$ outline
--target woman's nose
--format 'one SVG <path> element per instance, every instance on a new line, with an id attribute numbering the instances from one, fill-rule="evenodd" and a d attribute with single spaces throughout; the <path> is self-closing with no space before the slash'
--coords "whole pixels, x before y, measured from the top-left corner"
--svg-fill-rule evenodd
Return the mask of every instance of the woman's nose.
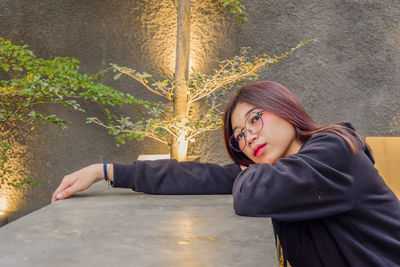
<path id="1" fill-rule="evenodd" d="M 257 137 L 257 134 L 252 133 L 248 131 L 247 130 L 246 140 L 249 146 L 251 146 L 254 141 Z"/>

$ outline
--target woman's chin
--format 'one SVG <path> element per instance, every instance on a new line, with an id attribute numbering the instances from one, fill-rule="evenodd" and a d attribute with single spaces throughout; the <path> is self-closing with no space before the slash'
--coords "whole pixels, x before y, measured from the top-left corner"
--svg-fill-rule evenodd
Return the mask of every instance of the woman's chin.
<path id="1" fill-rule="evenodd" d="M 269 163 L 267 164 L 272 164 L 277 160 L 273 158 L 269 155 L 265 154 L 262 154 L 257 157 L 253 157 L 252 159 L 255 163 L 262 164 Z"/>

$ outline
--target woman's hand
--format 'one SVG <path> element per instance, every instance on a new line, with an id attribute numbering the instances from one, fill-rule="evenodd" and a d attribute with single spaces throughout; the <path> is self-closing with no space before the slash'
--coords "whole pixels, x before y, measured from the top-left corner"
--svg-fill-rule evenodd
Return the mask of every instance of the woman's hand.
<path id="1" fill-rule="evenodd" d="M 104 178 L 103 169 L 103 164 L 95 164 L 81 169 L 71 174 L 65 176 L 60 184 L 53 194 L 51 201 L 52 203 L 58 200 L 67 198 L 73 194 L 87 189 L 96 181 Z M 107 167 L 109 176 L 109 180 L 112 181 L 112 171 L 113 172 L 112 168 L 112 164 L 108 164 Z"/>

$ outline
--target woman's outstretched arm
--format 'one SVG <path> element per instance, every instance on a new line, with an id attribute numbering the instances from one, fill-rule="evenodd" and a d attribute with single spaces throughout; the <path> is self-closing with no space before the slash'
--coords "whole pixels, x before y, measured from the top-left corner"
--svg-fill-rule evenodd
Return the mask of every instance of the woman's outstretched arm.
<path id="1" fill-rule="evenodd" d="M 173 159 L 169 160 L 141 161 L 136 161 L 132 164 L 107 164 L 108 178 L 113 187 L 130 188 L 135 191 L 156 194 L 231 194 L 233 183 L 237 175 L 241 170 L 239 166 L 234 164 L 230 164 L 222 166 L 216 164 L 193 162 L 180 162 Z M 79 170 L 64 177 L 61 183 L 52 196 L 52 202 L 67 198 L 73 194 L 84 190 L 88 188 L 96 181 L 104 178 L 103 164 L 94 164 Z"/>
<path id="2" fill-rule="evenodd" d="M 195 162 L 189 161 L 179 162 L 173 159 L 166 160 L 144 161 L 136 161 L 131 164 L 114 164 L 114 176 L 113 187 L 117 187 L 130 188 L 137 192 L 142 192 L 156 194 L 231 194 L 234 181 L 241 170 L 239 166 L 235 164 L 230 164 L 222 166 L 217 164 Z"/>

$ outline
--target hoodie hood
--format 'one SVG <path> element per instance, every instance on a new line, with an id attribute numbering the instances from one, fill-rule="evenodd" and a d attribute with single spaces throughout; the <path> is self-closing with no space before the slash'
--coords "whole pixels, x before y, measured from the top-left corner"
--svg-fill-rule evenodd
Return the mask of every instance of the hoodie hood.
<path id="1" fill-rule="evenodd" d="M 358 140 L 360 145 L 360 147 L 363 151 L 366 154 L 373 164 L 375 164 L 375 160 L 372 154 L 372 152 L 370 148 L 367 143 L 360 140 L 356 137 Z M 338 124 L 346 127 L 350 129 L 355 132 L 356 131 L 352 124 L 349 122 L 339 122 L 341 123 L 336 123 Z"/>

